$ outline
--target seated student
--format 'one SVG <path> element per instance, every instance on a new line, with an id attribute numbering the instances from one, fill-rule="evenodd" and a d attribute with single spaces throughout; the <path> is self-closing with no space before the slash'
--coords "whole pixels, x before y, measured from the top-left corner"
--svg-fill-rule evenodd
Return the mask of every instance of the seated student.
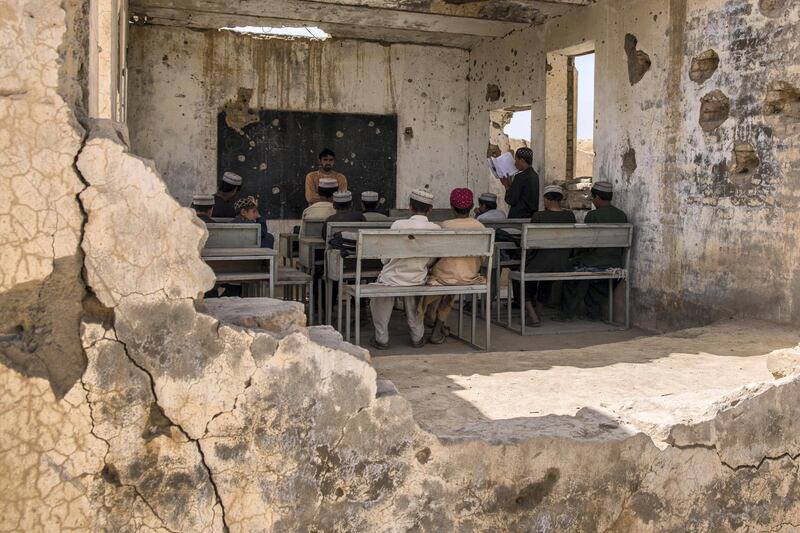
<path id="1" fill-rule="evenodd" d="M 497 195 L 492 193 L 487 192 L 480 195 L 478 199 L 478 205 L 475 210 L 477 220 L 483 222 L 507 220 L 506 213 L 497 208 Z"/>
<path id="2" fill-rule="evenodd" d="M 218 190 L 213 197 L 215 201 L 212 216 L 219 218 L 231 218 L 236 216 L 235 205 L 237 197 L 241 190 L 243 180 L 241 176 L 232 172 L 225 172 Z"/>
<path id="3" fill-rule="evenodd" d="M 402 259 L 391 259 L 385 262 L 376 283 L 391 286 L 411 286 L 425 284 L 428 274 L 429 258 L 404 258 Z M 440 227 L 428 220 L 427 215 L 433 207 L 434 195 L 423 189 L 416 189 L 410 194 L 409 207 L 413 214 L 409 219 L 397 220 L 392 224 L 391 229 L 440 229 Z M 370 299 L 370 308 L 375 330 L 375 337 L 371 343 L 373 347 L 383 350 L 389 348 L 389 338 L 388 327 L 394 305 L 394 297 Z M 422 316 L 417 313 L 416 297 L 404 297 L 404 307 L 413 347 L 424 347 L 424 327 Z"/>
<path id="4" fill-rule="evenodd" d="M 195 211 L 197 217 L 205 223 L 213 223 L 214 221 L 211 217 L 215 201 L 214 195 L 194 195 L 191 206 Z"/>
<path id="5" fill-rule="evenodd" d="M 602 308 L 607 304 L 608 292 L 608 282 L 604 280 L 571 281 L 565 284 L 564 293 L 563 314 L 561 318 L 567 320 L 585 312 L 591 320 L 602 320 Z M 613 198 L 613 187 L 611 183 L 606 181 L 599 181 L 594 183 L 591 189 L 591 198 L 595 209 L 588 213 L 585 218 L 585 224 L 601 223 L 628 223 L 626 213 L 610 204 Z M 571 260 L 576 271 L 600 271 L 624 267 L 624 250 L 620 248 L 595 248 L 584 250 Z"/>
<path id="6" fill-rule="evenodd" d="M 379 203 L 379 193 L 372 191 L 364 191 L 361 195 L 361 199 L 363 210 L 363 214 L 366 221 L 385 221 L 388 217 L 384 214 L 377 211 Z"/>
<path id="7" fill-rule="evenodd" d="M 468 285 L 486 282 L 480 274 L 482 257 L 447 257 L 439 259 L 431 268 L 428 280 L 428 285 Z M 432 344 L 441 344 L 445 342 L 448 333 L 445 323 L 451 311 L 455 296 L 451 295 L 443 296 L 426 296 L 421 299 L 418 311 L 428 320 L 433 323 L 433 330 L 429 339 Z M 469 216 L 473 206 L 473 194 L 471 190 L 466 188 L 456 188 L 451 192 L 450 203 L 455 214 L 455 218 L 442 222 L 441 228 L 449 230 L 460 229 L 481 229 L 485 227 L 481 222 Z"/>
<path id="8" fill-rule="evenodd" d="M 571 271 L 570 257 L 571 248 L 559 249 L 527 250 L 525 271 L 534 273 Z M 538 211 L 532 215 L 531 223 L 541 223 L 545 224 L 558 223 L 575 224 L 576 220 L 574 212 L 561 209 L 561 202 L 564 197 L 564 190 L 559 185 L 549 185 L 544 188 L 544 211 Z M 543 306 L 539 303 L 547 300 L 554 286 L 554 282 L 538 282 L 538 291 L 536 282 L 526 282 L 526 292 L 525 311 L 531 326 L 540 326 L 541 322 L 539 315 Z"/>
<path id="9" fill-rule="evenodd" d="M 260 215 L 258 208 L 258 201 L 252 196 L 237 200 L 234 207 L 237 214 L 232 221 L 234 223 L 257 223 L 261 225 L 261 248 L 273 248 L 274 244 L 274 236 L 268 232 L 265 220 Z"/>
<path id="10" fill-rule="evenodd" d="M 323 238 L 327 240 L 327 223 L 332 222 L 366 222 L 365 218 L 361 212 L 352 209 L 353 201 L 352 193 L 349 191 L 340 192 L 338 191 L 333 194 L 333 205 L 335 213 L 326 218 L 323 230 Z"/>
<path id="11" fill-rule="evenodd" d="M 323 221 L 336 212 L 332 204 L 333 198 L 333 194 L 338 191 L 339 185 L 335 178 L 328 178 L 324 177 L 319 179 L 319 184 L 317 190 L 320 200 L 312 204 L 303 211 L 301 219 L 300 234 L 303 235 L 304 224 L 306 220 Z"/>

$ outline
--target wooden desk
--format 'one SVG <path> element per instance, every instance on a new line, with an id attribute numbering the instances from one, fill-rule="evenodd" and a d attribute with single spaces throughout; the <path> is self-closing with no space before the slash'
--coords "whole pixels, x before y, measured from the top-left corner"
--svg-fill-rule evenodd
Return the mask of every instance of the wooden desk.
<path id="1" fill-rule="evenodd" d="M 279 243 L 280 253 L 283 260 L 284 266 L 293 266 L 293 260 L 298 257 L 298 253 L 295 252 L 295 245 L 298 241 L 299 237 L 298 234 L 292 233 L 281 233 L 279 236 Z"/>
<path id="2" fill-rule="evenodd" d="M 276 276 L 276 265 L 274 260 L 277 254 L 274 249 L 249 247 L 251 248 L 206 248 L 202 250 L 201 257 L 214 271 L 218 282 L 230 282 L 269 281 L 269 297 L 274 297 L 274 291 Z M 260 262 L 265 265 L 266 269 L 260 269 Z"/>
<path id="3" fill-rule="evenodd" d="M 323 288 L 323 274 L 316 275 L 316 266 L 324 266 L 324 257 L 316 258 L 318 249 L 324 253 L 326 245 L 325 240 L 320 237 L 299 237 L 298 262 L 302 269 L 309 274 L 315 279 L 318 291 L 317 295 L 321 296 Z M 318 323 L 322 323 L 323 318 L 322 298 L 318 297 L 316 309 Z"/>

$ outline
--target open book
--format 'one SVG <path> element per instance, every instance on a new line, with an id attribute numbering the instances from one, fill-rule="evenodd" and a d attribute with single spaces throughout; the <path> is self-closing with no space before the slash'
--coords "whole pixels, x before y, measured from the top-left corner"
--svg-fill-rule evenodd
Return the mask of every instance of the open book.
<path id="1" fill-rule="evenodd" d="M 514 176 L 518 171 L 515 166 L 514 157 L 511 152 L 506 152 L 498 157 L 491 157 L 487 158 L 486 163 L 494 176 L 499 179 Z"/>

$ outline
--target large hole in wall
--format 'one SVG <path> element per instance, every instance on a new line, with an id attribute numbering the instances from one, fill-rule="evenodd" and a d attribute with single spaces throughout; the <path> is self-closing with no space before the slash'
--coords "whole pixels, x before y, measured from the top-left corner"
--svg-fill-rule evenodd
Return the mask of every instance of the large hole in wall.
<path id="1" fill-rule="evenodd" d="M 651 60 L 648 54 L 641 50 L 637 49 L 638 39 L 633 34 L 626 34 L 625 38 L 624 47 L 627 56 L 629 79 L 631 85 L 634 85 L 643 79 L 644 75 L 648 72 L 651 66 Z"/>
<path id="2" fill-rule="evenodd" d="M 704 82 L 711 78 L 718 68 L 720 60 L 718 55 L 715 51 L 710 49 L 700 54 L 693 58 L 689 75 L 691 80 L 699 84 Z"/>
<path id="3" fill-rule="evenodd" d="M 764 105 L 764 114 L 768 116 L 778 115 L 788 117 L 795 120 L 800 120 L 800 90 L 789 83 L 785 81 L 775 81 L 769 86 Z"/>
<path id="4" fill-rule="evenodd" d="M 727 96 L 721 90 L 715 90 L 701 97 L 699 124 L 705 132 L 710 132 L 722 125 L 729 116 L 730 110 L 730 102 Z"/>
<path id="5" fill-rule="evenodd" d="M 785 9 L 789 3 L 789 0 L 759 0 L 759 9 L 762 14 L 768 17 L 775 18 L 785 15 Z"/>
<path id="6" fill-rule="evenodd" d="M 487 149 L 487 157 L 496 157 L 507 151 L 515 152 L 518 148 L 531 146 L 531 114 L 530 105 L 519 105 L 490 111 L 489 145 Z"/>
<path id="7" fill-rule="evenodd" d="M 732 155 L 732 160 L 729 169 L 731 183 L 740 191 L 748 190 L 751 186 L 753 177 L 761 162 L 753 145 L 747 142 L 740 142 L 735 144 Z"/>

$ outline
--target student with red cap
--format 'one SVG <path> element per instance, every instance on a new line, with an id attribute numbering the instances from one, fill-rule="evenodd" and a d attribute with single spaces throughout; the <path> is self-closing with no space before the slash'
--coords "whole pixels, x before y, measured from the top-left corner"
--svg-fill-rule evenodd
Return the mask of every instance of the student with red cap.
<path id="1" fill-rule="evenodd" d="M 480 274 L 482 258 L 478 257 L 448 257 L 439 259 L 431 268 L 428 281 L 428 285 L 468 285 L 486 282 Z M 448 333 L 445 323 L 452 309 L 454 295 L 444 296 L 426 296 L 420 300 L 420 312 L 424 311 L 426 322 L 434 328 L 429 340 L 433 344 L 440 344 L 445 342 Z M 442 222 L 441 226 L 443 230 L 460 229 L 484 229 L 485 225 L 470 216 L 474 203 L 474 197 L 472 191 L 467 188 L 456 188 L 450 194 L 450 204 L 455 214 L 455 218 Z"/>

